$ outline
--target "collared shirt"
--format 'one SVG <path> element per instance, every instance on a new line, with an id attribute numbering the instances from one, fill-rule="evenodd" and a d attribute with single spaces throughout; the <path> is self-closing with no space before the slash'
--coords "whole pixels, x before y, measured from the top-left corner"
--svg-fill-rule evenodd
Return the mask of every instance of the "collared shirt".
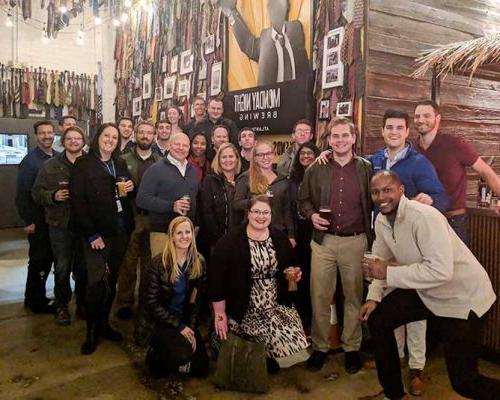
<path id="1" fill-rule="evenodd" d="M 343 166 L 332 160 L 333 170 L 331 185 L 330 201 L 331 213 L 331 222 L 329 229 L 329 233 L 341 233 L 345 234 L 365 232 L 362 202 L 361 199 L 361 191 L 354 161 L 353 159 Z"/>
<path id="2" fill-rule="evenodd" d="M 293 51 L 288 37 L 286 34 L 286 26 L 284 23 L 281 34 L 272 27 L 272 38 L 274 42 L 277 54 L 278 60 L 278 67 L 277 78 L 276 82 L 282 82 L 286 80 L 292 80 L 296 79 L 295 65 L 295 61 Z M 286 79 L 285 78 L 285 58 L 284 54 L 283 47 L 286 49 L 291 69 L 290 73 L 286 75 L 289 75 L 291 72 L 291 76 L 286 76 Z"/>
<path id="3" fill-rule="evenodd" d="M 188 164 L 188 162 L 186 158 L 183 162 L 177 160 L 171 156 L 170 152 L 166 157 L 173 165 L 177 167 L 182 176 L 185 177 L 186 173 L 186 169 Z"/>
<path id="4" fill-rule="evenodd" d="M 384 156 L 386 160 L 385 170 L 390 170 L 397 162 L 405 158 L 407 154 L 410 145 L 406 145 L 405 147 L 396 153 L 396 155 L 392 161 L 389 157 L 389 153 L 388 148 L 384 148 Z"/>

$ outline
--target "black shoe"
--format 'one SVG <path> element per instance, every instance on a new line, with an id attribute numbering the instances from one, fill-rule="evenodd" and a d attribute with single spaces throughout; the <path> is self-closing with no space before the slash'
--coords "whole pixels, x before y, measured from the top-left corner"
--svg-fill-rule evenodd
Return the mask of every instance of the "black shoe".
<path id="1" fill-rule="evenodd" d="M 348 352 L 345 352 L 345 368 L 346 372 L 350 374 L 354 374 L 360 370 L 362 366 L 361 360 L 358 351 L 352 351 Z"/>
<path id="2" fill-rule="evenodd" d="M 100 336 L 106 339 L 115 342 L 119 342 L 124 340 L 123 335 L 119 332 L 118 331 L 113 329 L 109 323 L 110 322 L 106 320 L 101 324 L 100 335 Z"/>
<path id="3" fill-rule="evenodd" d="M 123 307 L 119 309 L 116 314 L 119 319 L 124 320 L 128 320 L 132 319 L 133 315 L 133 313 L 131 307 Z"/>
<path id="4" fill-rule="evenodd" d="M 280 367 L 276 359 L 272 358 L 266 358 L 266 365 L 268 374 L 275 374 L 279 373 L 280 369 Z"/>
<path id="5" fill-rule="evenodd" d="M 56 323 L 61 326 L 69 326 L 71 322 L 71 318 L 67 308 L 65 307 L 61 307 L 57 309 L 55 317 Z"/>
<path id="6" fill-rule="evenodd" d="M 96 323 L 92 322 L 87 322 L 87 334 L 86 339 L 82 345 L 81 348 L 81 354 L 85 355 L 89 355 L 93 353 L 96 349 L 98 340 L 97 325 Z"/>
<path id="7" fill-rule="evenodd" d="M 313 351 L 313 352 L 307 361 L 307 368 L 312 371 L 317 371 L 321 370 L 327 357 L 327 352 L 315 351 Z"/>
<path id="8" fill-rule="evenodd" d="M 55 314 L 56 312 L 56 308 L 54 304 L 52 303 L 43 303 L 45 304 L 37 305 L 28 305 L 28 306 L 31 311 L 32 312 L 36 314 Z"/>

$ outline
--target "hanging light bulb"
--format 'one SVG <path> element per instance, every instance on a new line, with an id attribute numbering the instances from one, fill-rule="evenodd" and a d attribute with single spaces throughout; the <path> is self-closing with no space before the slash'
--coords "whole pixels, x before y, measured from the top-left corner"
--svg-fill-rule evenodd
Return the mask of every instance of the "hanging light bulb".
<path id="1" fill-rule="evenodd" d="M 132 6 L 132 1 L 130 0 L 125 0 L 124 3 L 124 7 L 129 8 Z"/>
<path id="2" fill-rule="evenodd" d="M 140 4 L 143 9 L 146 10 L 147 8 L 147 1 L 145 0 L 140 0 Z"/>
<path id="3" fill-rule="evenodd" d="M 120 26 L 120 21 L 118 19 L 114 18 L 113 19 L 112 21 L 114 26 L 116 27 Z"/>
<path id="4" fill-rule="evenodd" d="M 13 27 L 13 22 L 11 16 L 10 12 L 9 14 L 8 12 L 7 18 L 5 22 L 5 26 L 9 28 Z"/>
<path id="5" fill-rule="evenodd" d="M 41 40 L 43 44 L 48 44 L 50 41 L 47 35 L 47 30 L 46 32 L 45 23 L 44 26 Z"/>
<path id="6" fill-rule="evenodd" d="M 61 5 L 59 10 L 61 14 L 65 14 L 68 11 L 66 6 L 62 5 Z"/>
<path id="7" fill-rule="evenodd" d="M 81 27 L 81 28 L 77 33 L 77 40 L 76 40 L 78 45 L 83 45 L 84 43 L 84 34 L 83 27 Z"/>
<path id="8" fill-rule="evenodd" d="M 95 25 L 101 25 L 102 21 L 102 19 L 98 16 L 96 16 L 94 20 Z"/>
<path id="9" fill-rule="evenodd" d="M 127 23 L 128 19 L 128 14 L 126 13 L 122 13 L 120 18 L 122 23 L 125 23 L 123 24 Z"/>

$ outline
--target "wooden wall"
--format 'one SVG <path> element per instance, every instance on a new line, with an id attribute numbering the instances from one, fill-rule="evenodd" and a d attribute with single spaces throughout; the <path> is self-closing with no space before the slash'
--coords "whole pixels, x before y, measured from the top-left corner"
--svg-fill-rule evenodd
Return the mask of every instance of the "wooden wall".
<path id="1" fill-rule="evenodd" d="M 493 6 L 493 2 L 486 0 L 466 0 L 458 2 L 453 0 L 392 0 L 368 0 L 367 57 L 364 131 L 362 137 L 364 154 L 369 154 L 384 144 L 381 135 L 382 116 L 386 108 L 394 108 L 408 111 L 412 117 L 415 103 L 419 100 L 431 97 L 431 76 L 418 80 L 408 77 L 415 67 L 414 60 L 421 52 L 436 46 L 483 36 L 494 25 L 500 25 L 500 6 Z M 441 83 L 439 100 L 442 108 L 442 132 L 458 135 L 471 142 L 487 161 L 497 155 L 494 166 L 500 173 L 500 98 L 499 94 L 500 79 L 487 78 L 480 75 L 472 80 L 472 85 L 468 87 L 469 79 L 464 76 L 448 76 Z M 471 173 L 469 191 L 471 198 L 476 194 L 477 176 Z M 412 126 L 412 138 L 417 136 Z"/>

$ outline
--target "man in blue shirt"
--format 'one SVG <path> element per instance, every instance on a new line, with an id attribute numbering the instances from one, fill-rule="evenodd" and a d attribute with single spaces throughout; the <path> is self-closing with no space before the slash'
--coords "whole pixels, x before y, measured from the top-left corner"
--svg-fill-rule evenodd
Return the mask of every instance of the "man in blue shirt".
<path id="1" fill-rule="evenodd" d="M 18 212 L 24 223 L 24 231 L 28 234 L 29 248 L 29 258 L 27 279 L 25 293 L 25 305 L 35 313 L 53 313 L 55 309 L 46 296 L 45 284 L 53 262 L 53 255 L 51 249 L 47 225 L 45 221 L 43 207 L 36 205 L 31 197 L 31 191 L 40 168 L 45 161 L 58 154 L 52 149 L 55 133 L 54 125 L 49 121 L 40 121 L 34 124 L 34 129 L 37 143 L 37 147 L 25 156 L 18 167 L 16 205 Z"/>
<path id="2" fill-rule="evenodd" d="M 392 170 L 398 174 L 404 186 L 406 196 L 419 202 L 433 206 L 441 212 L 446 211 L 449 203 L 448 197 L 443 186 L 439 180 L 436 172 L 430 161 L 424 156 L 415 150 L 411 144 L 406 141 L 409 135 L 409 117 L 407 113 L 395 110 L 387 110 L 384 115 L 382 133 L 386 146 L 375 153 L 369 160 L 372 162 L 374 173 L 381 170 Z M 426 359 L 426 321 L 422 320 L 403 325 L 395 330 L 400 358 L 404 359 L 405 330 L 406 327 L 406 339 L 409 355 L 409 364 L 411 381 L 410 388 L 410 393 L 414 395 L 422 395 L 425 389 L 425 385 L 422 375 Z"/>

